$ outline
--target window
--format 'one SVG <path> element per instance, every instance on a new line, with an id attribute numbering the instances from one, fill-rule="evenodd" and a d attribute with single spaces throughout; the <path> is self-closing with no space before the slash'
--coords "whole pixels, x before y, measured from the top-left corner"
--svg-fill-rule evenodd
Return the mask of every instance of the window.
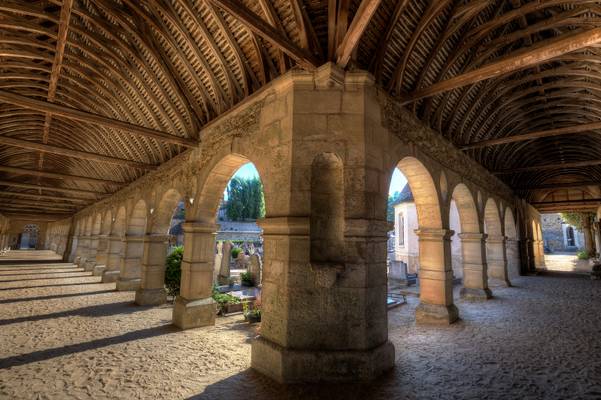
<path id="1" fill-rule="evenodd" d="M 575 240 L 574 231 L 572 227 L 570 226 L 568 226 L 566 230 L 567 244 L 568 247 L 575 247 Z"/>
<path id="2" fill-rule="evenodd" d="M 399 246 L 404 246 L 404 242 L 405 234 L 404 236 L 405 231 L 404 220 L 404 216 L 401 212 L 398 216 L 398 234 L 397 232 L 398 242 Z"/>

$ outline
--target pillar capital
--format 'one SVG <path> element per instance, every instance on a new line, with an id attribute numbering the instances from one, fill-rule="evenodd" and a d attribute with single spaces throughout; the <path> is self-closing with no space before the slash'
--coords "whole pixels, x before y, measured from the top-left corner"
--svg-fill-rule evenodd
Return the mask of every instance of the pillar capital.
<path id="1" fill-rule="evenodd" d="M 152 243 L 159 242 L 167 242 L 169 241 L 171 236 L 170 235 L 160 234 L 146 234 L 146 235 L 142 237 L 144 242 L 154 242 Z"/>
<path id="2" fill-rule="evenodd" d="M 415 230 L 416 235 L 418 236 L 420 241 L 438 241 L 443 240 L 450 241 L 455 232 L 453 230 L 434 228 L 423 228 L 421 229 Z"/>
<path id="3" fill-rule="evenodd" d="M 501 244 L 505 243 L 507 241 L 507 237 L 505 236 L 489 236 L 487 239 L 487 243 L 492 244 L 492 243 Z"/>
<path id="4" fill-rule="evenodd" d="M 310 229 L 310 221 L 309 217 L 267 217 L 256 222 L 263 230 L 263 235 L 283 235 L 308 236 Z"/>
<path id="5" fill-rule="evenodd" d="M 466 232 L 462 233 L 459 233 L 458 235 L 462 242 L 481 242 L 488 239 L 488 235 L 484 233 L 475 232 L 473 233 Z"/>
<path id="6" fill-rule="evenodd" d="M 183 229 L 184 233 L 202 233 L 213 234 L 219 229 L 219 225 L 211 222 L 199 221 L 187 221 L 183 223 Z"/>
<path id="7" fill-rule="evenodd" d="M 378 237 L 388 240 L 388 232 L 393 228 L 391 223 L 384 221 L 365 219 L 345 219 L 345 237 L 367 237 L 371 238 Z"/>

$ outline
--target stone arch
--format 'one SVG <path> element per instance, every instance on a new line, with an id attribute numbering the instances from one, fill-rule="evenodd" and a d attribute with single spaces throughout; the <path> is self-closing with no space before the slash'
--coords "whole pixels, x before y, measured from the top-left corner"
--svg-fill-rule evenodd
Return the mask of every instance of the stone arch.
<path id="1" fill-rule="evenodd" d="M 102 224 L 100 233 L 103 235 L 109 235 L 111 231 L 112 219 L 112 214 L 110 210 L 107 210 L 104 215 L 102 219 Z"/>
<path id="2" fill-rule="evenodd" d="M 458 183 L 455 187 L 452 193 L 452 201 L 455 202 L 459 215 L 461 230 L 464 233 L 481 233 L 481 225 L 479 219 L 476 203 L 470 190 L 464 183 Z"/>
<path id="3" fill-rule="evenodd" d="M 486 242 L 486 254 L 488 269 L 489 282 L 506 286 L 510 286 L 507 267 L 506 242 L 504 235 L 503 236 L 504 228 L 501 219 L 500 211 L 495 200 L 491 196 L 486 203 L 484 211 L 484 215 L 485 231 L 488 236 Z"/>
<path id="4" fill-rule="evenodd" d="M 228 154 L 217 161 L 200 186 L 200 189 L 194 202 L 194 211 L 195 219 L 201 221 L 213 223 L 215 220 L 219 206 L 223 197 L 223 193 L 226 188 L 228 183 L 237 170 L 247 163 L 253 162 L 243 155 L 237 154 Z M 252 164 L 257 167 L 255 163 Z"/>
<path id="5" fill-rule="evenodd" d="M 125 234 L 126 230 L 127 221 L 126 216 L 126 210 L 125 206 L 120 206 L 117 211 L 115 217 L 111 232 L 112 235 L 121 237 Z"/>
<path id="6" fill-rule="evenodd" d="M 310 259 L 312 263 L 327 265 L 342 265 L 344 261 L 344 239 L 345 217 L 344 165 L 341 158 L 333 153 L 321 153 L 314 158 L 311 168 L 311 198 L 310 229 Z"/>
<path id="7" fill-rule="evenodd" d="M 500 213 L 495 200 L 492 197 L 487 200 L 484 211 L 484 220 L 486 233 L 490 236 L 501 236 L 503 233 L 503 229 L 501 224 Z"/>
<path id="8" fill-rule="evenodd" d="M 142 236 L 146 233 L 147 217 L 147 207 L 146 203 L 142 198 L 136 202 L 128 221 L 126 225 L 126 231 L 127 235 L 134 236 Z"/>
<path id="9" fill-rule="evenodd" d="M 162 196 L 156 208 L 153 213 L 151 220 L 150 233 L 155 234 L 167 234 L 169 230 L 172 217 L 178 204 L 182 199 L 183 195 L 176 189 L 168 189 Z"/>
<path id="10" fill-rule="evenodd" d="M 507 262 L 507 266 L 509 278 L 512 278 L 519 275 L 520 267 L 518 240 L 518 235 L 517 228 L 513 212 L 508 206 L 505 212 L 504 221 L 505 235 L 507 238 L 506 246 Z"/>
<path id="11" fill-rule="evenodd" d="M 96 235 L 100 234 L 101 231 L 102 217 L 100 213 L 99 213 L 94 217 L 91 233 L 92 235 Z"/>
<path id="12" fill-rule="evenodd" d="M 91 236 L 92 234 L 92 230 L 93 218 L 91 215 L 87 217 L 85 224 L 85 230 L 84 234 L 87 236 Z"/>
<path id="13" fill-rule="evenodd" d="M 397 164 L 397 168 L 401 171 L 406 178 L 413 194 L 417 211 L 419 224 L 420 229 L 427 228 L 442 229 L 443 225 L 441 215 L 441 210 L 438 193 L 437 189 L 431 174 L 424 164 L 415 157 L 408 156 L 404 158 Z M 390 173 L 389 177 L 393 176 Z"/>

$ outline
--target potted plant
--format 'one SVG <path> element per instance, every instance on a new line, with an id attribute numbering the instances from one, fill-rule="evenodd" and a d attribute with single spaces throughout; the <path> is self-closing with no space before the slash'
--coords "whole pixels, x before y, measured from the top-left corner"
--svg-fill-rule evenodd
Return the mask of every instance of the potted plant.
<path id="1" fill-rule="evenodd" d="M 246 321 L 247 321 L 252 324 L 253 323 L 261 322 L 261 310 L 260 305 L 256 304 L 257 303 L 253 304 L 249 302 L 245 302 L 244 304 L 243 302 L 243 313 Z"/>
<path id="2" fill-rule="evenodd" d="M 250 287 L 254 286 L 254 284 L 251 273 L 247 271 L 245 272 L 243 272 L 240 274 L 241 282 L 242 285 Z"/>

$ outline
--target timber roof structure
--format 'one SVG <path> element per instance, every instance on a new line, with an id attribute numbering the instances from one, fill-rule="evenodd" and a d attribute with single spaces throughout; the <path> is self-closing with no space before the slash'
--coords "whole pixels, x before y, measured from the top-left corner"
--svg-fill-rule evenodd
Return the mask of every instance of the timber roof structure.
<path id="1" fill-rule="evenodd" d="M 197 145 L 201 127 L 292 67 L 312 69 L 330 60 L 347 69 L 366 69 L 374 75 L 377 82 L 426 123 L 499 177 L 519 194 L 544 211 L 580 202 L 585 208 L 600 197 L 601 170 L 601 1 L 519 0 L 12 0 L 1 0 L 0 11 L 0 213 L 69 215 L 135 180 L 186 149 Z"/>

